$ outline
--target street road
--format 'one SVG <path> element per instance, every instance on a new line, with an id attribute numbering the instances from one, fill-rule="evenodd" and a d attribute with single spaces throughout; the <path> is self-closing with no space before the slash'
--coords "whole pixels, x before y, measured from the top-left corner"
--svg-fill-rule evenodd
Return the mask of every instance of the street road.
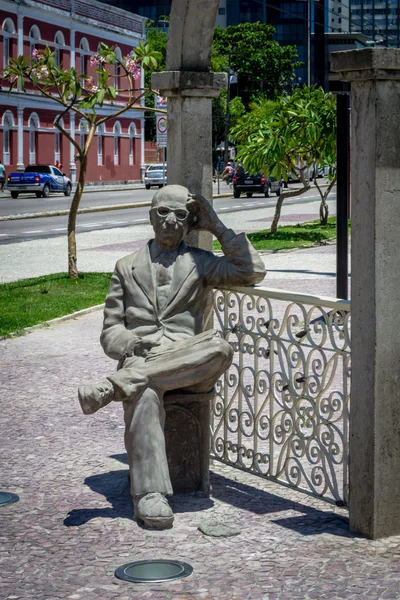
<path id="1" fill-rule="evenodd" d="M 28 240 L 53 237 L 66 234 L 67 228 L 67 216 L 50 217 L 0 222 L 0 244 L 6 244 L 20 242 Z M 136 225 L 142 225 L 148 223 L 148 217 L 149 207 L 136 207 L 131 209 L 79 214 L 77 221 L 77 233 Z M 39 212 L 69 208 L 71 199 L 63 196 L 53 196 L 48 199 L 22 196 L 16 200 L 4 197 L 0 199 L 0 215 L 5 216 L 10 214 Z M 80 207 L 97 206 L 107 206 L 115 204 L 150 201 L 156 190 L 134 189 L 136 190 L 100 192 L 84 194 Z M 255 195 L 251 198 L 243 197 L 236 199 L 232 197 L 214 198 L 214 207 L 220 215 L 236 212 L 260 209 L 260 218 L 262 209 L 275 207 L 277 197 L 274 195 L 267 199 L 262 195 Z M 285 207 L 306 203 L 316 203 L 314 208 L 310 206 L 310 212 L 318 215 L 318 205 L 320 198 L 316 190 L 312 190 L 300 197 L 291 198 L 285 201 Z M 328 197 L 332 201 L 336 197 L 334 192 Z M 221 188 L 221 193 L 226 190 Z"/>

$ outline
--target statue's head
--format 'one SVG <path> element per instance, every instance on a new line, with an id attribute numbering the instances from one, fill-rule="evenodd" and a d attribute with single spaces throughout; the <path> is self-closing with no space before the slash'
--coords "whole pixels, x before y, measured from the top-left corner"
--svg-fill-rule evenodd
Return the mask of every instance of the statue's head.
<path id="1" fill-rule="evenodd" d="M 153 198 L 150 213 L 150 221 L 153 227 L 156 241 L 160 246 L 169 249 L 173 249 L 177 247 L 188 232 L 193 220 L 193 216 L 188 210 L 186 205 L 191 196 L 187 188 L 179 185 L 168 185 L 157 191 Z"/>

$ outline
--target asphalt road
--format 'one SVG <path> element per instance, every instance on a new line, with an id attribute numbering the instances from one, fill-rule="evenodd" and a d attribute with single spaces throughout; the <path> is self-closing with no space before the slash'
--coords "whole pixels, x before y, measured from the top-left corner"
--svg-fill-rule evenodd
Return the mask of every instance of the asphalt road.
<path id="1" fill-rule="evenodd" d="M 0 222 L 0 245 L 21 242 L 28 240 L 53 237 L 66 234 L 67 228 L 67 216 L 50 217 Z M 148 222 L 149 207 L 136 207 L 131 209 L 79 214 L 77 221 L 77 233 L 89 231 L 136 225 L 142 225 Z M 55 210 L 63 208 L 69 208 L 70 199 L 59 196 L 54 196 L 48 199 L 42 199 L 23 197 L 13 200 L 3 197 L 0 201 L 0 215 L 33 212 L 43 212 L 43 210 Z M 151 200 L 155 190 L 136 189 L 138 190 L 101 192 L 97 193 L 88 193 L 83 196 L 81 207 L 96 206 L 140 202 Z M 255 195 L 251 198 L 243 197 L 236 199 L 232 197 L 214 198 L 214 206 L 217 213 L 221 214 L 274 207 L 276 203 L 276 195 L 266 199 L 263 195 Z M 294 205 L 305 202 L 319 203 L 320 199 L 314 188 L 302 196 L 291 198 L 285 201 L 285 206 Z M 334 199 L 333 192 L 329 199 Z M 314 208 L 312 212 L 319 213 Z"/>

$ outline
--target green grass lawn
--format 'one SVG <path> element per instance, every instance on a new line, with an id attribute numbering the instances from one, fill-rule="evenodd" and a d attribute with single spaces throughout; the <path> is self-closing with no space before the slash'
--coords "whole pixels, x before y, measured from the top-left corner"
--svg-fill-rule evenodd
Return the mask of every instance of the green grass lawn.
<path id="1" fill-rule="evenodd" d="M 284 226 L 278 227 L 277 233 L 273 234 L 267 229 L 252 233 L 246 235 L 256 250 L 268 250 L 272 251 L 313 246 L 319 243 L 336 237 L 336 216 L 328 219 L 328 225 L 320 225 L 319 220 L 308 223 L 302 223 L 292 226 Z M 214 241 L 214 250 L 221 250 L 219 242 Z"/>
<path id="2" fill-rule="evenodd" d="M 0 285 L 0 300 L 1 304 L 0 321 L 0 337 L 20 332 L 25 328 L 93 306 L 104 302 L 108 287 L 111 273 L 82 273 L 77 280 L 69 279 L 66 273 L 57 274 Z M 336 218 L 329 218 L 327 226 L 321 226 L 318 221 L 290 226 L 279 227 L 276 234 L 271 234 L 269 230 L 264 230 L 247 235 L 255 248 L 259 250 L 278 250 L 312 246 L 325 240 L 336 238 Z M 218 242 L 214 242 L 214 249 L 218 250 L 221 248 Z"/>
<path id="3" fill-rule="evenodd" d="M 0 318 L 0 336 L 6 336 L 16 332 L 21 332 L 24 328 L 72 313 L 82 309 L 103 303 L 108 289 L 111 273 L 85 273 L 80 275 L 78 279 L 69 279 L 65 273 L 57 274 L 10 283 L 0 284 L 0 301 L 1 305 Z"/>

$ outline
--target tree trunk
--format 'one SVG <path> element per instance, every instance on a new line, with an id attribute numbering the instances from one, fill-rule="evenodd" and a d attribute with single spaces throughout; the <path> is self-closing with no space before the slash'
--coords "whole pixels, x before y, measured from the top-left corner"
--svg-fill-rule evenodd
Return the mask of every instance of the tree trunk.
<path id="1" fill-rule="evenodd" d="M 274 234 L 277 232 L 278 223 L 281 215 L 281 210 L 283 203 L 283 201 L 287 198 L 299 196 L 303 194 L 309 190 L 311 186 L 302 178 L 303 188 L 299 190 L 288 191 L 284 192 L 279 196 L 276 204 L 274 217 L 271 225 L 270 232 Z"/>
<path id="2" fill-rule="evenodd" d="M 68 276 L 71 278 L 78 278 L 77 258 L 76 235 L 76 218 L 85 183 L 87 166 L 87 155 L 83 155 L 80 160 L 80 166 L 79 177 L 77 185 L 71 205 L 68 220 Z"/>
<path id="3" fill-rule="evenodd" d="M 277 203 L 275 208 L 275 212 L 273 220 L 270 229 L 271 233 L 275 234 L 277 230 L 278 224 L 280 218 L 282 205 L 284 200 L 286 196 L 285 194 L 281 194 L 278 198 Z"/>
<path id="4" fill-rule="evenodd" d="M 329 213 L 329 208 L 325 198 L 321 200 L 320 209 L 320 224 L 323 225 L 327 225 L 328 221 Z"/>

